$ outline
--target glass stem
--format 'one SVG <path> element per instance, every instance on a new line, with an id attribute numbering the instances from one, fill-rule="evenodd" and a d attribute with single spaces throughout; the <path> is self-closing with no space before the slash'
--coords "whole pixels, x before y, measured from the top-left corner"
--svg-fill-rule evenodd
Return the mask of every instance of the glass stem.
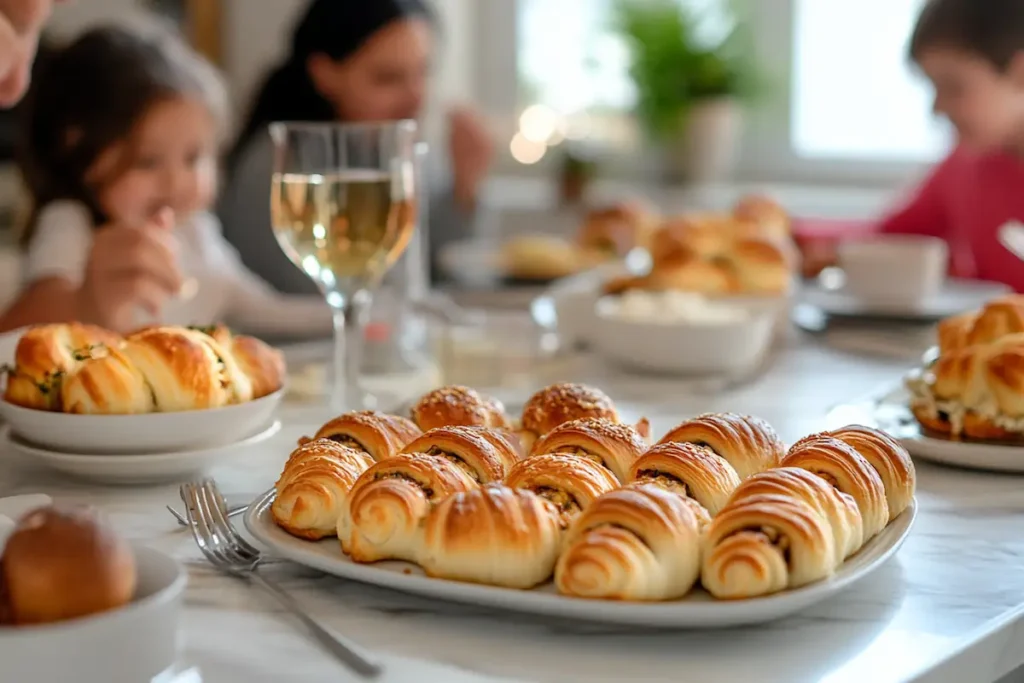
<path id="1" fill-rule="evenodd" d="M 342 305 L 333 308 L 335 339 L 333 365 L 333 378 L 330 401 L 332 410 L 339 413 L 373 408 L 370 397 L 364 391 L 361 382 L 364 336 L 372 295 L 368 290 L 360 290 L 342 298 Z"/>

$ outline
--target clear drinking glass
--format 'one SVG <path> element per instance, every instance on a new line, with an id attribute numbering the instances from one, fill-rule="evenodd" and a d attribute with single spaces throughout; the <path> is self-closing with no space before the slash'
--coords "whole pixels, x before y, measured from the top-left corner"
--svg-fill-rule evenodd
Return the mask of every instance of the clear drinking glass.
<path id="1" fill-rule="evenodd" d="M 364 329 L 373 292 L 407 247 L 416 225 L 418 190 L 415 178 L 417 124 L 412 121 L 353 124 L 278 122 L 269 125 L 275 151 L 271 192 L 271 213 L 273 228 L 279 243 L 292 262 L 314 280 L 334 312 L 335 342 L 330 404 L 336 412 L 374 408 L 376 400 L 362 389 L 360 377 Z"/>

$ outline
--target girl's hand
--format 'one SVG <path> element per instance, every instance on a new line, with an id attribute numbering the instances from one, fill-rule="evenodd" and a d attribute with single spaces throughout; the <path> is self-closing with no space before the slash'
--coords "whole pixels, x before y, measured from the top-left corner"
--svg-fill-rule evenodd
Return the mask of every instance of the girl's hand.
<path id="1" fill-rule="evenodd" d="M 154 317 L 158 317 L 166 300 L 177 295 L 182 286 L 182 278 L 177 265 L 175 245 L 171 231 L 174 221 L 172 212 L 166 209 L 160 211 L 142 227 L 111 225 L 103 227 L 96 232 L 89 257 L 84 280 L 79 290 L 80 309 L 89 321 L 115 331 L 126 332 L 136 327 L 136 312 L 141 308 Z"/>
<path id="2" fill-rule="evenodd" d="M 450 151 L 454 175 L 455 200 L 464 208 L 471 209 L 475 203 L 479 188 L 488 173 L 494 154 L 493 142 L 481 118 L 471 109 L 459 107 L 449 111 L 450 143 Z"/>

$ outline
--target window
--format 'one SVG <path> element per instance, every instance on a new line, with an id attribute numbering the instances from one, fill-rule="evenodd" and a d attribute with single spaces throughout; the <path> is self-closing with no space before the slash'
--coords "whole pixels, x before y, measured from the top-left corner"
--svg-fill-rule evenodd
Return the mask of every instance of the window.
<path id="1" fill-rule="evenodd" d="M 941 156 L 951 142 L 948 129 L 931 114 L 931 91 L 906 61 L 905 46 L 914 21 L 925 0 L 732 0 L 756 27 L 756 56 L 774 91 L 756 105 L 749 118 L 743 169 L 749 176 L 883 181 L 887 182 Z M 513 62 L 518 67 L 519 111 L 532 104 L 542 104 L 570 119 L 587 118 L 590 138 L 608 147 L 628 149 L 642 138 L 629 113 L 635 101 L 625 47 L 609 25 L 614 0 L 496 0 L 515 4 L 517 35 Z M 730 0 L 679 0 L 707 5 Z"/>

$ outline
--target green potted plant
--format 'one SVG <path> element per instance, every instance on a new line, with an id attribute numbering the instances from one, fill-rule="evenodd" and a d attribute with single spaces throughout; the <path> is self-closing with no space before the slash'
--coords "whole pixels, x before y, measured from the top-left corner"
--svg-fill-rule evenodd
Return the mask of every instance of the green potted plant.
<path id="1" fill-rule="evenodd" d="M 700 182 L 727 180 L 733 171 L 742 131 L 742 103 L 756 88 L 756 74 L 746 46 L 746 32 L 744 24 L 731 16 L 733 27 L 727 34 L 710 43 L 700 39 L 701 17 L 689 11 L 677 0 L 619 0 L 616 7 L 615 28 L 625 40 L 630 54 L 630 74 L 637 92 L 637 114 L 651 141 L 663 151 L 667 174 L 673 179 Z"/>

